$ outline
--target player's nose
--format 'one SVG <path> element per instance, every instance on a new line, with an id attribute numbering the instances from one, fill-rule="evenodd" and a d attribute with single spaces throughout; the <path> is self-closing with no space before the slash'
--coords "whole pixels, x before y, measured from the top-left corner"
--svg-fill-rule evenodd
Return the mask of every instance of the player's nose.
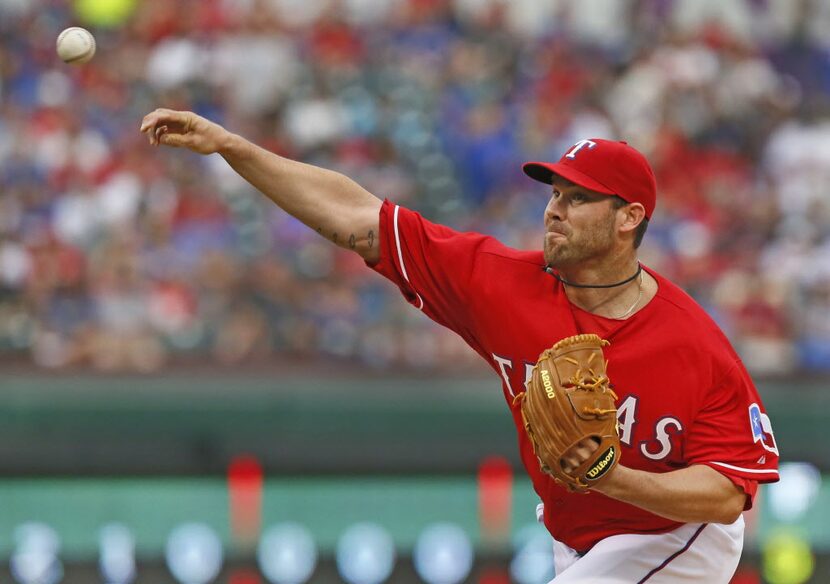
<path id="1" fill-rule="evenodd" d="M 565 217 L 565 206 L 552 197 L 547 204 L 544 215 L 545 224 L 548 225 L 553 222 L 558 221 L 562 221 Z"/>

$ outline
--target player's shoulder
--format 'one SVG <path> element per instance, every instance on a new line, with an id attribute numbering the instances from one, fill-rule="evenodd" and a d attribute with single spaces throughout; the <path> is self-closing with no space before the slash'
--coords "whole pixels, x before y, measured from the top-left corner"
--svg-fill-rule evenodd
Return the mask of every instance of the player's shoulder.
<path id="1" fill-rule="evenodd" d="M 384 204 L 384 211 L 392 216 L 394 230 L 406 233 L 408 229 L 416 229 L 429 241 L 443 243 L 445 251 L 454 250 L 475 254 L 477 262 L 487 265 L 509 265 L 516 268 L 525 267 L 541 270 L 544 265 L 542 250 L 531 251 L 521 250 L 508 246 L 492 235 L 475 231 L 467 231 L 425 218 L 418 212 L 392 203 L 387 200 Z"/>
<path id="2" fill-rule="evenodd" d="M 654 299 L 655 309 L 648 320 L 649 332 L 659 338 L 660 347 L 667 359 L 671 356 L 693 361 L 697 364 L 694 373 L 696 378 L 704 381 L 703 387 L 717 387 L 730 372 L 744 371 L 741 360 L 728 338 L 713 318 L 686 292 L 676 284 L 649 269 L 649 271 L 658 281 L 658 292 Z"/>
<path id="3" fill-rule="evenodd" d="M 653 270 L 648 269 L 649 273 L 658 281 L 658 292 L 656 298 L 661 321 L 668 327 L 674 329 L 682 336 L 690 335 L 699 340 L 706 340 L 708 343 L 695 343 L 699 346 L 706 346 L 714 348 L 726 345 L 731 349 L 731 345 L 725 335 L 711 315 L 681 287 Z"/>
<path id="4" fill-rule="evenodd" d="M 543 252 L 540 250 L 521 250 L 507 246 L 495 238 L 490 238 L 481 246 L 481 251 L 484 260 L 496 263 L 512 264 L 518 266 L 528 266 L 538 270 L 544 266 Z"/>
<path id="5" fill-rule="evenodd" d="M 544 256 L 542 250 L 522 250 L 511 247 L 502 242 L 494 236 L 473 232 L 463 232 L 459 234 L 463 238 L 469 238 L 476 242 L 476 259 L 479 269 L 486 270 L 497 270 L 502 274 L 530 271 L 534 273 L 542 273 L 545 265 Z"/>

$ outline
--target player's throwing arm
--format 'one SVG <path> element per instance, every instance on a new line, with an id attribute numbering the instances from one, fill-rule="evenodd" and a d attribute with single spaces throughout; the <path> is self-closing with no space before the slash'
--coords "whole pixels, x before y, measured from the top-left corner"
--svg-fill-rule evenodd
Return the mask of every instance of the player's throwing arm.
<path id="1" fill-rule="evenodd" d="M 191 112 L 165 109 L 157 109 L 143 118 L 140 128 L 151 144 L 185 148 L 203 155 L 219 153 L 237 173 L 284 210 L 339 246 L 357 252 L 367 261 L 374 262 L 379 258 L 379 212 L 382 202 L 348 177 L 336 172 L 284 158 L 263 149 L 217 124 Z"/>

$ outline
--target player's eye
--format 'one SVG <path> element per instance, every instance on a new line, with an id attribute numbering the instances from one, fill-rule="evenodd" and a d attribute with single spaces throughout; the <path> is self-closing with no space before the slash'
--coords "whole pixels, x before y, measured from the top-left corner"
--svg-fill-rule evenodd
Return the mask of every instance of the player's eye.
<path id="1" fill-rule="evenodd" d="M 572 203 L 582 203 L 588 200 L 584 193 L 578 192 L 572 194 L 570 198 Z"/>

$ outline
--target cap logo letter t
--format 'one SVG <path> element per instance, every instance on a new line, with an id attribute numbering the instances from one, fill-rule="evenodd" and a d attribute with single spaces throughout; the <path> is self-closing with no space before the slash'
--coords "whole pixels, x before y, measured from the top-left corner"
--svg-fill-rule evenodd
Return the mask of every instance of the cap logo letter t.
<path id="1" fill-rule="evenodd" d="M 565 156 L 570 159 L 575 159 L 576 155 L 583 147 L 588 146 L 590 150 L 597 145 L 596 142 L 587 139 L 583 139 L 576 143 L 572 148 Z"/>

